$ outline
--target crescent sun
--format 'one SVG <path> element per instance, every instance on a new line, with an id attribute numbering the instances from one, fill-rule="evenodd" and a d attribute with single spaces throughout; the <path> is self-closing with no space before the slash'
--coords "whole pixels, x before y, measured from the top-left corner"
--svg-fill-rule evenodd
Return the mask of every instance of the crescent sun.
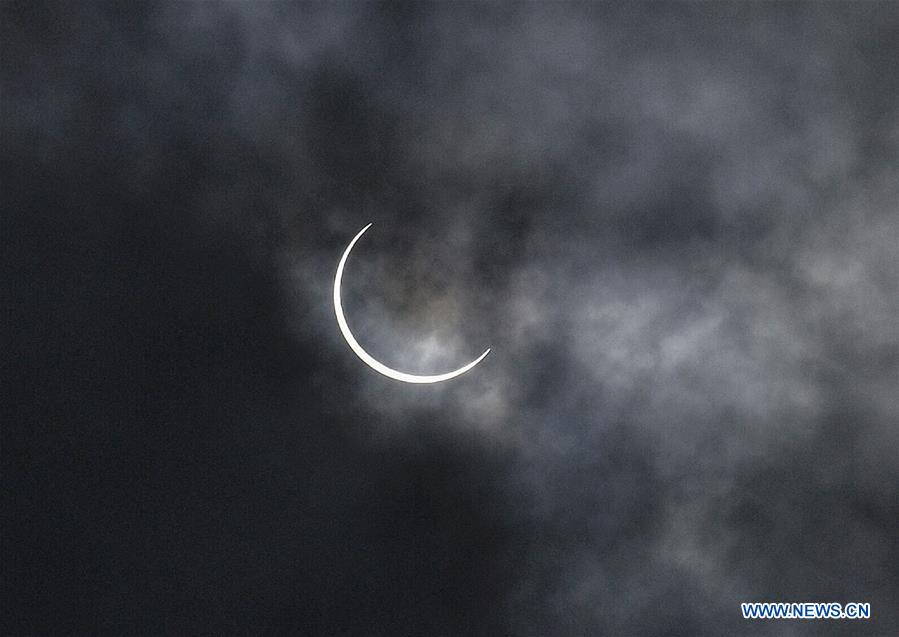
<path id="1" fill-rule="evenodd" d="M 359 231 L 349 244 L 342 256 L 338 265 L 334 283 L 333 294 L 334 307 L 337 320 L 341 333 L 353 351 L 363 362 L 376 371 L 390 378 L 406 383 L 423 384 L 435 383 L 448 380 L 457 377 L 473 368 L 486 357 L 490 350 L 486 349 L 479 357 L 465 365 L 453 371 L 434 375 L 418 375 L 406 373 L 388 367 L 371 356 L 358 342 L 350 330 L 344 315 L 341 299 L 341 282 L 345 264 L 352 249 L 361 236 L 373 225 L 370 223 Z"/>

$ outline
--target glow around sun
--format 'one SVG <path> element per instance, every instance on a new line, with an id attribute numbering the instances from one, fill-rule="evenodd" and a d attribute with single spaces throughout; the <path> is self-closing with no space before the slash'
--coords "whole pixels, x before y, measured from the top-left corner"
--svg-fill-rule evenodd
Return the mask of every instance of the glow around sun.
<path id="1" fill-rule="evenodd" d="M 356 243 L 373 224 L 369 223 L 357 233 L 344 252 L 338 264 L 334 283 L 333 294 L 334 308 L 339 328 L 343 336 L 353 351 L 363 362 L 376 371 L 392 379 L 403 382 L 417 384 L 425 384 L 441 382 L 457 377 L 470 370 L 483 360 L 490 351 L 489 347 L 478 357 L 464 366 L 449 372 L 431 375 L 421 375 L 411 374 L 399 371 L 385 365 L 370 355 L 358 342 L 349 328 L 344 313 L 341 300 L 341 282 L 346 263 L 352 249 Z"/>

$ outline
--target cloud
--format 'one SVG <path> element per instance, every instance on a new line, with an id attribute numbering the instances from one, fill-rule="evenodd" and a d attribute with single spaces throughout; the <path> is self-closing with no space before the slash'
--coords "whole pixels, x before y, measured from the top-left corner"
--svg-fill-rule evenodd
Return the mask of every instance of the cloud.
<path id="1" fill-rule="evenodd" d="M 896 515 L 899 274 L 896 171 L 899 82 L 894 73 L 896 18 L 886 5 L 457 6 L 405 3 L 394 5 L 151 5 L 134 9 L 6 5 L 3 31 L 5 172 L 3 294 L 14 325 L 5 371 L 14 389 L 3 471 L 9 479 L 13 588 L 3 605 L 5 632 L 303 632 L 311 634 L 769 634 L 856 630 L 878 634 L 899 628 Z M 348 240 L 369 221 L 375 224 L 354 252 L 345 277 L 347 318 L 366 349 L 395 367 L 423 374 L 453 368 L 491 346 L 491 356 L 457 382 L 423 388 L 396 384 L 357 362 L 337 331 L 330 300 L 335 265 Z M 872 601 L 874 619 L 863 625 L 765 625 L 738 620 L 738 603 L 755 600 Z"/>

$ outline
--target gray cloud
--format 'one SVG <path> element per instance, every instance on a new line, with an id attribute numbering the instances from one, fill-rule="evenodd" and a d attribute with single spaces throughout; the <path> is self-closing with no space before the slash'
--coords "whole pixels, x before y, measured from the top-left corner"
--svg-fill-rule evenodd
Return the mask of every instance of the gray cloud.
<path id="1" fill-rule="evenodd" d="M 303 625 L 314 632 L 364 634 L 886 634 L 899 628 L 897 400 L 899 381 L 899 179 L 899 76 L 892 72 L 899 15 L 891 4 L 867 4 L 518 5 L 166 5 L 142 15 L 83 10 L 60 46 L 30 47 L 38 26 L 6 46 L 27 61 L 4 118 L 18 152 L 65 185 L 79 181 L 84 138 L 114 165 L 86 189 L 90 223 L 72 242 L 93 245 L 115 262 L 140 260 L 110 226 L 137 215 L 100 202 L 118 196 L 144 214 L 127 245 L 142 245 L 157 288 L 186 290 L 173 307 L 211 321 L 188 291 L 213 299 L 223 344 L 246 343 L 224 366 L 225 379 L 254 370 L 253 391 L 226 399 L 233 438 L 214 446 L 247 476 L 266 475 L 261 487 L 271 501 L 250 518 L 249 539 L 230 539 L 269 570 L 244 570 L 268 593 L 281 585 L 310 595 L 312 611 L 298 612 L 287 594 L 244 612 L 234 625 L 254 631 Z M 353 329 L 376 358 L 416 373 L 450 369 L 492 346 L 491 356 L 457 383 L 427 387 L 399 386 L 357 363 L 336 329 L 330 299 L 333 272 L 345 243 L 368 222 L 375 222 L 347 266 L 346 305 Z M 874 620 L 864 623 L 756 623 L 739 619 L 739 601 L 872 601 Z M 204 613 L 239 595 L 198 566 L 206 581 L 185 593 L 210 595 Z M 259 322 L 252 308 L 256 276 L 265 280 L 271 320 Z M 174 273 L 194 261 L 215 269 L 185 283 Z M 211 488 L 230 489 L 213 464 Z M 280 506 L 313 513 L 278 518 Z M 207 402 L 189 399 L 197 415 L 209 412 Z M 170 258 L 171 279 L 153 269 Z M 69 47 L 82 64 L 66 67 Z M 327 575 L 303 576 L 310 563 Z M 191 356 L 173 345 L 172 361 Z"/>

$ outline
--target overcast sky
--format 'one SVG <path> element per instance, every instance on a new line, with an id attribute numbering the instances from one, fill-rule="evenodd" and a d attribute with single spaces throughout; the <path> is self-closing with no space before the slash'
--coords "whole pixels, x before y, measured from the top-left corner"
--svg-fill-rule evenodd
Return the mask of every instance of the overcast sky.
<path id="1" fill-rule="evenodd" d="M 3 634 L 287 634 L 375 636 L 721 635 L 885 635 L 899 633 L 899 39 L 899 3 L 480 4 L 57 3 L 0 3 L 0 158 L 0 298 L 2 334 Z M 343 295 L 348 321 L 364 348 L 386 364 L 411 373 L 446 372 L 493 348 L 484 362 L 460 378 L 428 387 L 397 383 L 356 359 L 337 328 L 330 297 L 337 263 L 350 238 L 372 221 L 347 263 Z M 740 601 L 870 601 L 874 618 L 865 622 L 748 622 L 740 618 Z"/>

